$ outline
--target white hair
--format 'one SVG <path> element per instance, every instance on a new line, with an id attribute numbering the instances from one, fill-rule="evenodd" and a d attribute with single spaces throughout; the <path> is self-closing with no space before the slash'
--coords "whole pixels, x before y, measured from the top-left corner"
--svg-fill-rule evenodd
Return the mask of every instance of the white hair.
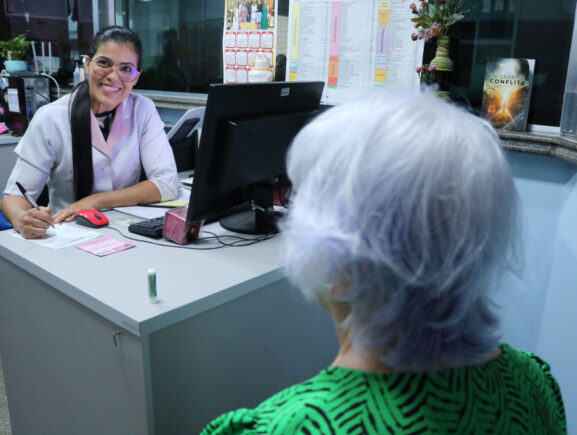
<path id="1" fill-rule="evenodd" d="M 487 122 L 426 91 L 402 94 L 382 91 L 362 99 L 331 108 L 305 127 L 293 141 L 286 166 L 294 188 L 293 204 L 282 226 L 287 242 L 285 268 L 288 278 L 310 297 L 322 296 L 350 303 L 351 311 L 342 326 L 351 330 L 355 347 L 377 352 L 383 362 L 392 367 L 416 371 L 459 366 L 477 362 L 491 351 L 498 342 L 498 322 L 489 293 L 496 280 L 509 264 L 518 233 L 518 199 L 509 167 L 495 132 Z M 331 285 L 344 275 L 351 286 L 340 291 Z"/>

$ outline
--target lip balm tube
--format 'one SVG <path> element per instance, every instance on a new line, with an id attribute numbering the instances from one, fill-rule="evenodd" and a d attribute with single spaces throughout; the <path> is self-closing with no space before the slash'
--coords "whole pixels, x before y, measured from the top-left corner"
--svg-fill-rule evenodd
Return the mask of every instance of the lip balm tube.
<path id="1" fill-rule="evenodd" d="M 149 303 L 157 303 L 158 301 L 157 290 L 156 271 L 153 269 L 149 269 L 147 273 L 148 277 L 148 297 Z"/>

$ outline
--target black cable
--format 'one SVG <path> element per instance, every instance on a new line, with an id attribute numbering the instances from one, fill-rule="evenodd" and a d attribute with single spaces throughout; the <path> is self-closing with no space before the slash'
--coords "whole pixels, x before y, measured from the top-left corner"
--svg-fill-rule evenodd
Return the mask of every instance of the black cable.
<path id="1" fill-rule="evenodd" d="M 279 233 L 274 233 L 263 235 L 259 237 L 254 239 L 231 235 L 223 235 L 219 236 L 214 233 L 207 231 L 203 231 L 204 233 L 211 234 L 213 238 L 215 238 L 220 244 L 221 242 L 222 247 L 239 247 L 250 246 L 257 243 L 262 241 L 271 239 L 277 236 Z M 226 243 L 220 239 L 226 237 L 235 238 L 239 240 L 231 243 Z M 239 244 L 242 242 L 247 242 L 249 243 Z"/>
<path id="2" fill-rule="evenodd" d="M 183 249 L 202 250 L 211 250 L 220 249 L 224 246 L 209 247 L 203 248 L 199 248 L 184 246 L 166 243 L 161 243 L 150 240 L 128 236 L 119 230 L 115 228 L 111 227 L 103 227 L 104 229 L 108 229 L 113 230 L 117 232 L 126 239 L 144 243 L 152 244 L 153 245 L 166 247 Z M 200 240 L 207 240 L 206 239 L 197 239 Z"/>
<path id="3" fill-rule="evenodd" d="M 124 234 L 123 232 L 116 228 L 110 227 L 102 227 L 105 229 L 110 229 L 115 231 L 125 238 L 129 240 L 146 243 L 158 246 L 173 248 L 195 250 L 203 251 L 204 250 L 211 250 L 222 249 L 228 247 L 238 247 L 249 246 L 274 237 L 278 234 L 276 234 L 261 236 L 255 239 L 241 237 L 234 235 L 224 235 L 218 236 L 214 233 L 207 231 L 200 231 L 203 233 L 211 234 L 210 237 L 197 238 L 198 241 L 214 239 L 221 245 L 219 246 L 205 247 L 200 247 L 184 246 L 171 243 L 161 243 L 153 241 L 129 236 Z M 235 242 L 227 243 L 221 240 L 221 239 L 226 237 L 239 239 Z M 248 242 L 250 243 L 240 244 L 242 242 Z"/>

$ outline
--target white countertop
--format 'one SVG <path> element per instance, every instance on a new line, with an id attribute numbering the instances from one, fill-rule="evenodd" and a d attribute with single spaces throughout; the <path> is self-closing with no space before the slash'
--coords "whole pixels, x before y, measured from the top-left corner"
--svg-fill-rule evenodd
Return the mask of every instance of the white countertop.
<path id="1" fill-rule="evenodd" d="M 14 145 L 18 143 L 21 137 L 22 136 L 13 136 L 10 134 L 0 134 L 0 146 L 3 145 Z"/>
<path id="2" fill-rule="evenodd" d="M 161 243 L 169 243 L 173 247 L 161 247 L 135 241 L 136 247 L 104 257 L 99 257 L 72 247 L 54 249 L 43 247 L 10 235 L 11 230 L 0 232 L 0 255 L 111 321 L 140 337 L 142 331 L 151 332 L 228 301 L 279 280 L 283 277 L 281 266 L 282 236 L 246 247 L 231 247 L 215 250 L 199 251 L 177 248 L 177 245 L 161 239 Z M 151 305 L 148 301 L 147 271 L 151 268 L 156 269 L 159 303 Z M 123 215 L 117 212 L 107 212 L 112 224 L 131 236 L 140 237 L 128 232 L 127 228 L 114 224 L 114 217 Z M 118 233 L 110 229 L 102 228 L 94 231 L 123 240 Z M 229 234 L 215 223 L 205 227 L 220 234 Z M 142 238 L 151 242 L 155 239 Z M 184 245 L 190 247 L 198 245 Z"/>

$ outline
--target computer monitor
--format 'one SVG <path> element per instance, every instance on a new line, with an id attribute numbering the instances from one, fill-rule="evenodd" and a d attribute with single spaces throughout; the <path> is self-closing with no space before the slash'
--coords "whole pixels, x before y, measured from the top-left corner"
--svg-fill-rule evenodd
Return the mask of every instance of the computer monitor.
<path id="1" fill-rule="evenodd" d="M 276 232 L 276 215 L 273 208 L 275 191 L 287 186 L 285 159 L 289 145 L 302 126 L 318 113 L 324 82 L 279 82 L 232 84 L 212 84 L 209 88 L 206 109 L 196 161 L 196 165 L 187 218 L 189 222 L 223 216 L 220 220 L 222 226 L 231 231 L 248 234 L 265 234 Z"/>

